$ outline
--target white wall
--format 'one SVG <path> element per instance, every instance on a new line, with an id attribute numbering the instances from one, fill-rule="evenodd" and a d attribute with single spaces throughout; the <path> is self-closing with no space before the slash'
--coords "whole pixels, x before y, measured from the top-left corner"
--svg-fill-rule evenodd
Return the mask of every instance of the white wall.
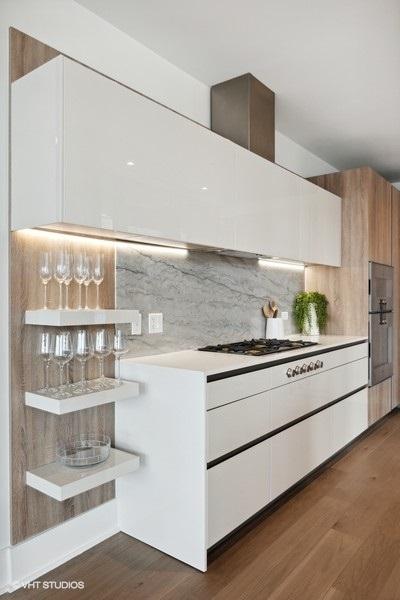
<path id="1" fill-rule="evenodd" d="M 6 110 L 0 111 L 0 170 L 3 175 L 0 180 L 0 280 L 3 284 L 0 299 L 0 471 L 1 475 L 0 498 L 0 550 L 9 544 L 9 517 L 8 464 L 9 454 L 8 353 L 7 330 L 8 326 L 7 283 L 8 182 L 5 174 L 8 170 L 8 29 L 13 26 L 93 68 L 110 76 L 201 123 L 209 126 L 209 88 L 71 0 L 2 0 L 0 6 L 0 103 Z M 334 169 L 278 132 L 277 137 L 277 162 L 305 177 Z M 0 573 L 0 590 L 2 585 Z"/>

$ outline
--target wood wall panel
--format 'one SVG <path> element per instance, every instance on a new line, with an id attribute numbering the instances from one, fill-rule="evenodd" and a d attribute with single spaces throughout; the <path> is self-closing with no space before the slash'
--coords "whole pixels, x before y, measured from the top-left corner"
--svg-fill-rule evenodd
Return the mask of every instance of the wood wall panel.
<path id="1" fill-rule="evenodd" d="M 17 543 L 27 538 L 113 498 L 114 494 L 114 483 L 109 483 L 64 502 L 59 502 L 25 485 L 25 471 L 55 460 L 56 442 L 77 433 L 91 431 L 109 434 L 114 440 L 114 405 L 98 407 L 61 416 L 55 415 L 24 406 L 24 391 L 39 389 L 43 386 L 43 366 L 37 355 L 37 343 L 42 327 L 24 325 L 24 313 L 26 309 L 42 308 L 43 291 L 39 276 L 39 264 L 41 252 L 45 250 L 54 250 L 63 246 L 73 251 L 84 247 L 89 255 L 100 250 L 105 255 L 106 277 L 100 288 L 101 307 L 113 309 L 115 294 L 115 256 L 114 245 L 110 242 L 96 242 L 62 235 L 36 231 L 19 231 L 11 234 L 10 264 L 11 272 L 11 349 L 11 411 L 12 429 L 11 444 L 12 466 L 12 543 Z M 54 280 L 49 285 L 50 307 L 58 307 L 58 286 Z M 70 287 L 70 299 L 74 307 L 77 301 L 77 285 L 73 282 Z M 98 376 L 97 363 L 92 359 L 87 375 L 91 378 Z M 70 372 L 71 381 L 79 379 L 79 367 L 72 362 Z M 58 384 L 58 371 L 55 365 L 51 368 L 51 384 Z M 95 287 L 92 283 L 89 289 L 90 306 L 95 307 Z M 113 377 L 113 362 L 110 358 L 106 367 L 106 374 Z"/>
<path id="2" fill-rule="evenodd" d="M 371 425 L 380 419 L 391 411 L 392 381 L 391 377 L 378 384 L 368 389 L 368 423 Z"/>
<path id="3" fill-rule="evenodd" d="M 19 31 L 10 27 L 10 81 L 12 82 L 25 75 L 60 54 L 58 51 Z"/>
<path id="4" fill-rule="evenodd" d="M 392 186 L 392 261 L 394 277 L 393 288 L 393 357 L 392 397 L 392 408 L 400 404 L 400 335 L 400 191 Z"/>
<path id="5" fill-rule="evenodd" d="M 369 168 L 360 168 L 339 173 L 335 173 L 311 178 L 314 183 L 342 197 L 342 268 L 318 266 L 307 267 L 305 273 L 305 284 L 306 290 L 317 290 L 327 296 L 329 303 L 329 318 L 326 333 L 330 334 L 353 335 L 368 335 L 368 253 L 369 249 L 368 224 L 369 207 L 368 194 Z"/>
<path id="6" fill-rule="evenodd" d="M 368 188 L 369 210 L 369 260 L 380 263 L 392 265 L 392 234 L 391 223 L 392 219 L 391 202 L 392 204 L 391 184 L 377 173 L 369 169 L 365 176 Z"/>

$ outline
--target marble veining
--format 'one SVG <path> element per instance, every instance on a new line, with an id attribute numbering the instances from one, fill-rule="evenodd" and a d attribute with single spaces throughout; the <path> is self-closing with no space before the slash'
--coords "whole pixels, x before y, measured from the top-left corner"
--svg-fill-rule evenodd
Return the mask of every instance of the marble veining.
<path id="1" fill-rule="evenodd" d="M 292 306 L 295 294 L 304 288 L 304 272 L 268 267 L 254 259 L 231 257 L 208 252 L 195 252 L 181 253 L 171 250 L 135 245 L 121 245 L 117 252 L 117 308 L 122 309 L 134 308 L 140 310 L 143 316 L 142 335 L 133 337 L 130 342 L 130 356 L 140 356 L 193 348 L 206 345 L 265 336 L 265 320 L 260 309 L 267 298 L 275 299 L 281 311 L 289 311 L 289 320 L 285 324 L 285 334 L 294 333 L 295 329 L 291 317 Z M 148 334 L 148 312 L 163 312 L 164 334 Z"/>

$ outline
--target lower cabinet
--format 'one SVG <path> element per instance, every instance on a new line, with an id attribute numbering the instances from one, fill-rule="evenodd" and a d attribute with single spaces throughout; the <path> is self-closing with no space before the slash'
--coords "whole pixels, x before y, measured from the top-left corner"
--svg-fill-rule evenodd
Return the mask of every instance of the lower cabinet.
<path id="1" fill-rule="evenodd" d="M 269 455 L 270 441 L 266 440 L 208 470 L 208 547 L 212 546 L 261 509 L 269 502 Z"/>
<path id="2" fill-rule="evenodd" d="M 368 428 L 368 388 L 364 389 L 265 440 L 208 470 L 208 547 L 211 547 L 292 486 Z"/>
<path id="3" fill-rule="evenodd" d="M 319 465 L 330 456 L 332 443 L 331 420 L 330 410 L 326 409 L 270 438 L 271 446 L 271 501 L 277 497 Z"/>
<path id="4" fill-rule="evenodd" d="M 331 407 L 332 419 L 332 454 L 335 453 L 368 428 L 368 387 L 356 393 Z"/>

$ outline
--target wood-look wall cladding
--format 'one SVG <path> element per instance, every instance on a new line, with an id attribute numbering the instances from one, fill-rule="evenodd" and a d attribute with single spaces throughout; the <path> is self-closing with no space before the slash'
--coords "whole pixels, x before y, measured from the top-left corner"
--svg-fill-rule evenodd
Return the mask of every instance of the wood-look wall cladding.
<path id="1" fill-rule="evenodd" d="M 368 336 L 368 262 L 373 261 L 394 266 L 394 375 L 392 400 L 392 380 L 388 379 L 369 389 L 369 423 L 371 424 L 389 412 L 392 406 L 398 404 L 399 386 L 399 349 L 400 337 L 398 332 L 400 288 L 400 249 L 398 240 L 400 229 L 400 198 L 391 184 L 369 167 L 360 168 L 311 178 L 314 183 L 342 197 L 342 268 L 336 268 L 317 266 L 306 267 L 305 284 L 307 290 L 317 290 L 326 294 L 329 302 L 329 319 L 326 332 L 335 335 L 359 335 Z"/>
<path id="2" fill-rule="evenodd" d="M 113 243 L 102 242 L 97 245 L 93 241 L 53 234 L 38 232 L 21 231 L 10 235 L 10 325 L 11 381 L 10 388 L 11 410 L 11 535 L 13 545 L 115 497 L 114 481 L 63 502 L 58 502 L 25 485 L 25 470 L 54 461 L 57 441 L 75 433 L 91 431 L 108 433 L 114 440 L 114 405 L 108 405 L 59 416 L 24 406 L 24 391 L 39 389 L 43 384 L 43 369 L 37 357 L 37 343 L 40 327 L 24 326 L 24 312 L 28 309 L 42 308 L 43 292 L 38 272 L 40 253 L 45 249 L 55 250 L 60 247 L 61 240 L 68 239 L 71 250 L 77 245 L 86 249 L 88 255 L 101 249 L 105 257 L 105 279 L 100 288 L 100 304 L 102 308 L 115 308 L 115 253 Z M 11 27 L 10 32 L 10 83 L 60 54 L 58 51 Z M 49 285 L 50 308 L 58 308 L 57 284 L 53 280 Z M 77 286 L 73 283 L 70 287 L 70 299 L 72 307 L 77 305 Z M 89 289 L 90 306 L 95 307 L 95 290 L 93 284 Z M 105 366 L 106 375 L 113 376 L 113 363 L 111 358 Z M 87 374 L 89 378 L 97 376 L 93 361 Z M 75 381 L 78 377 L 72 364 L 70 371 L 71 378 Z M 55 384 L 57 375 L 54 371 L 52 375 Z"/>
<path id="3" fill-rule="evenodd" d="M 63 239 L 73 240 L 61 234 L 49 234 L 42 232 L 21 231 L 12 233 L 10 258 L 11 278 L 11 371 L 12 469 L 12 542 L 16 543 L 113 498 L 114 494 L 114 483 L 109 483 L 64 502 L 58 502 L 25 485 L 25 471 L 55 460 L 56 441 L 77 433 L 91 431 L 105 433 L 114 438 L 114 408 L 112 404 L 60 416 L 24 406 L 24 391 L 39 389 L 43 386 L 43 367 L 38 355 L 38 335 L 44 328 L 24 325 L 24 313 L 26 309 L 43 308 L 43 288 L 38 273 L 41 251 L 59 249 Z M 106 274 L 104 282 L 100 287 L 101 307 L 114 308 L 115 261 L 113 243 L 99 243 L 105 256 Z M 72 250 L 77 244 L 85 246 L 88 254 L 96 252 L 98 248 L 91 239 L 86 242 L 78 237 L 75 242 L 70 240 L 66 245 Z M 48 286 L 50 309 L 58 306 L 58 284 L 52 280 Z M 69 295 L 73 307 L 77 305 L 77 285 L 72 282 Z M 70 375 L 73 380 L 79 379 L 79 372 L 75 364 L 71 362 Z M 89 287 L 90 306 L 95 307 L 95 285 Z M 88 374 L 89 378 L 97 376 L 96 364 L 92 359 Z M 52 384 L 58 384 L 58 371 L 54 365 L 52 369 Z M 110 360 L 105 370 L 108 375 L 113 376 L 113 364 Z"/>
<path id="4" fill-rule="evenodd" d="M 393 304 L 394 308 L 393 315 L 393 366 L 392 389 L 392 408 L 400 404 L 400 310 L 400 191 L 392 186 L 392 264 L 394 268 L 393 297 Z"/>

